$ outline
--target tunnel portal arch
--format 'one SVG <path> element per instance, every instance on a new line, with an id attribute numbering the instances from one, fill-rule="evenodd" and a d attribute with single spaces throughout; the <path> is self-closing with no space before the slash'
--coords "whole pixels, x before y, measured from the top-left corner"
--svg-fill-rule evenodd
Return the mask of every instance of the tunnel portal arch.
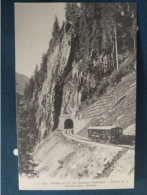
<path id="1" fill-rule="evenodd" d="M 73 129 L 73 120 L 68 118 L 68 120 L 67 118 L 64 122 L 64 129 Z"/>

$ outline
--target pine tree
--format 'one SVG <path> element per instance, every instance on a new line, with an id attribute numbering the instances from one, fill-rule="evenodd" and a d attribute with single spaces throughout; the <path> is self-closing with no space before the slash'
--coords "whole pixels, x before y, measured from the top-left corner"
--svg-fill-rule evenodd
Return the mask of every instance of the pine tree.
<path id="1" fill-rule="evenodd" d="M 60 29 L 58 19 L 59 18 L 55 17 L 55 21 L 54 21 L 52 34 L 53 38 L 57 39 L 58 38 L 59 38 L 60 33 Z"/>
<path id="2" fill-rule="evenodd" d="M 44 53 L 43 53 L 42 57 L 41 68 L 40 68 L 45 74 L 47 70 L 47 65 L 48 55 Z"/>
<path id="3" fill-rule="evenodd" d="M 34 79 L 35 78 L 31 77 L 28 83 L 27 82 L 24 90 L 24 98 L 26 101 L 31 100 L 31 99 L 33 96 L 34 88 L 35 84 Z"/>

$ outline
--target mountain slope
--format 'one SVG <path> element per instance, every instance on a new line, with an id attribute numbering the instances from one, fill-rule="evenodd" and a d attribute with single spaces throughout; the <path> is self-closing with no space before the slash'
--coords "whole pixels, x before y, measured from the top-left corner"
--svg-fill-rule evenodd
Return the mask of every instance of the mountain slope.
<path id="1" fill-rule="evenodd" d="M 121 82 L 119 82 L 116 86 L 110 87 L 108 89 L 105 94 L 104 94 L 95 102 L 83 111 L 82 115 L 82 119 L 86 119 L 84 120 L 90 119 L 90 123 L 89 121 L 82 130 L 80 130 L 79 134 L 86 137 L 88 136 L 87 132 L 88 126 L 106 126 L 104 125 L 113 126 L 111 125 L 122 127 L 120 128 L 125 129 L 129 126 L 135 124 L 136 116 L 135 111 L 136 113 L 136 76 L 135 72 L 133 72 L 122 78 Z M 135 126 L 133 126 L 132 130 L 131 134 L 135 134 Z"/>
<path id="2" fill-rule="evenodd" d="M 35 163 L 39 163 L 35 170 L 39 172 L 39 177 L 48 178 L 65 179 L 77 179 L 84 178 L 88 179 L 105 178 L 112 174 L 114 178 L 119 178 L 121 173 L 123 176 L 132 177 L 134 172 L 134 150 L 124 149 L 125 148 L 116 147 L 108 145 L 100 144 L 97 146 L 93 146 L 85 144 L 81 144 L 73 140 L 67 138 L 63 136 L 62 132 L 54 132 L 44 140 L 36 147 L 33 155 Z M 127 164 L 127 170 L 126 167 L 126 162 Z M 121 163 L 123 159 L 123 164 Z"/>

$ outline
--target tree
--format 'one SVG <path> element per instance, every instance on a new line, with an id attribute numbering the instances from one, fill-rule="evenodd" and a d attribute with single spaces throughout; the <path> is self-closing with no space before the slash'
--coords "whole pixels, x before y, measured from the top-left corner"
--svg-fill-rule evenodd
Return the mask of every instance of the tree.
<path id="1" fill-rule="evenodd" d="M 120 38 L 120 33 L 118 33 L 118 29 L 122 26 L 122 18 L 120 13 L 121 13 L 123 9 L 123 6 L 124 5 L 115 3 L 116 4 L 107 3 L 109 4 L 103 4 L 102 14 L 101 23 L 103 34 L 106 36 L 103 36 L 102 41 L 102 45 L 106 45 L 106 47 L 110 49 L 112 59 L 115 58 L 116 65 L 116 66 L 117 71 L 119 67 L 118 56 L 118 41 Z M 117 20 L 120 19 L 120 21 Z M 115 53 L 115 57 L 114 56 Z"/>
<path id="2" fill-rule="evenodd" d="M 31 77 L 28 83 L 27 82 L 24 90 L 24 98 L 26 101 L 31 100 L 31 99 L 33 96 L 34 88 L 35 84 L 34 79 L 35 78 Z"/>
<path id="3" fill-rule="evenodd" d="M 38 65 L 37 63 L 34 71 L 34 76 L 38 73 L 39 67 L 38 69 Z"/>
<path id="4" fill-rule="evenodd" d="M 77 3 L 66 3 L 65 11 L 66 9 L 65 13 L 65 16 L 68 22 L 75 22 L 76 18 L 77 20 L 78 12 L 78 8 Z"/>
<path id="5" fill-rule="evenodd" d="M 53 38 L 57 39 L 59 37 L 60 33 L 60 29 L 58 19 L 55 15 L 55 21 L 54 21 L 52 34 Z"/>
<path id="6" fill-rule="evenodd" d="M 45 74 L 47 70 L 47 65 L 48 55 L 44 53 L 43 52 L 42 57 L 41 68 L 40 68 Z"/>
<path id="7" fill-rule="evenodd" d="M 38 165 L 34 163 L 31 153 L 33 152 L 34 147 L 37 143 L 39 139 L 39 132 L 36 126 L 36 122 L 35 115 L 36 111 L 34 106 L 32 104 L 32 107 L 27 107 L 26 111 L 25 109 L 24 111 L 24 102 L 23 96 L 21 96 L 17 94 L 17 102 L 16 100 L 17 106 L 17 125 L 19 141 L 18 143 L 19 153 L 19 172 L 20 174 L 24 173 L 31 177 L 36 176 L 37 176 L 37 172 L 35 171 L 35 167 Z"/>
<path id="8" fill-rule="evenodd" d="M 131 6 L 131 11 L 132 9 L 131 13 L 132 23 L 130 30 L 131 35 L 134 41 L 133 40 L 133 45 L 134 47 L 133 48 L 135 52 L 136 48 L 136 38 L 137 24 L 137 19 L 136 21 L 137 13 L 137 6 L 138 5 L 134 4 L 129 5 Z"/>
<path id="9" fill-rule="evenodd" d="M 123 24 L 125 27 L 125 29 L 124 30 L 127 36 L 125 37 L 127 49 L 130 50 L 135 50 L 136 48 L 136 35 L 137 25 L 136 16 L 137 18 L 136 13 L 136 4 L 132 3 L 134 4 L 126 4 L 124 12 L 125 13 L 124 16 L 124 20 Z"/>

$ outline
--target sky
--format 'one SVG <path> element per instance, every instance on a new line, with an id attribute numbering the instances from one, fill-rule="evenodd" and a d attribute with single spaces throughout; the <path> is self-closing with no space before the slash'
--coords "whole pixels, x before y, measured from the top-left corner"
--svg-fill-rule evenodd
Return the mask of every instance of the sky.
<path id="1" fill-rule="evenodd" d="M 65 3 L 15 3 L 15 42 L 16 64 L 16 72 L 23 74 L 29 77 L 33 75 L 36 64 L 40 65 L 42 56 L 42 54 L 46 52 L 49 47 L 49 42 L 51 38 L 53 23 L 54 23 L 55 15 L 58 17 L 60 25 L 61 25 L 63 20 L 65 20 Z"/>

